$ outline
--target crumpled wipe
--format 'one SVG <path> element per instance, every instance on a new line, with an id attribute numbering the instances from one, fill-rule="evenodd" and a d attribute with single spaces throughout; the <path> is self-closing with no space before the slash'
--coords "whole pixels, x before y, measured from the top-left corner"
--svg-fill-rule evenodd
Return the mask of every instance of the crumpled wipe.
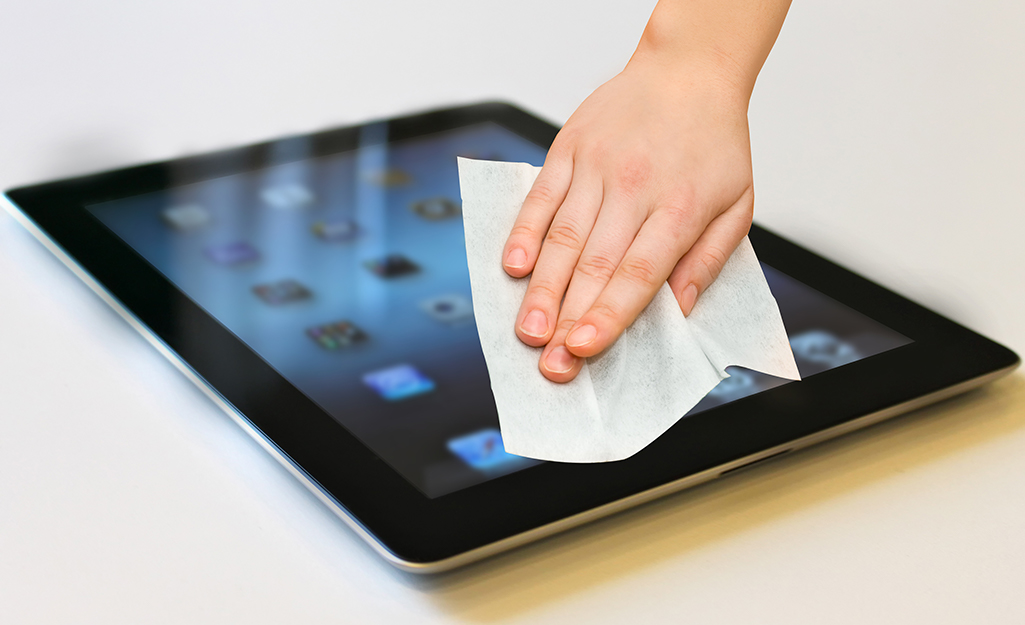
<path id="1" fill-rule="evenodd" d="M 587 360 L 577 378 L 566 384 L 551 383 L 537 370 L 541 349 L 527 346 L 515 336 L 514 323 L 530 278 L 514 279 L 504 272 L 501 256 L 506 238 L 540 168 L 527 164 L 458 159 L 467 255 L 475 318 L 496 401 L 505 449 L 510 453 L 543 460 L 569 462 L 605 462 L 629 458 L 660 436 L 727 376 L 726 366 L 735 365 L 795 381 L 800 378 L 780 314 L 749 240 L 745 238 L 724 267 L 719 277 L 699 298 L 690 316 L 685 318 L 667 283 L 650 304 L 609 350 Z"/>

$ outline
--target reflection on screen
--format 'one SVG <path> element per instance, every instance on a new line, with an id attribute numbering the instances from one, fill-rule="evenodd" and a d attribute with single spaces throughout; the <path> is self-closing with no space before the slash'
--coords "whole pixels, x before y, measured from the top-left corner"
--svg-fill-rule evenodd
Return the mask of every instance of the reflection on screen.
<path id="1" fill-rule="evenodd" d="M 544 149 L 493 123 L 484 123 L 394 143 L 384 142 L 384 126 L 365 126 L 357 150 L 313 158 L 90 206 L 90 212 L 297 387 L 430 498 L 437 497 L 538 463 L 505 452 L 474 322 L 460 211 L 456 156 L 543 164 Z M 763 264 L 784 319 L 802 376 L 812 375 L 908 343 L 908 339 Z M 691 412 L 697 412 L 776 386 L 786 381 L 733 367 L 730 375 Z M 281 149 L 301 150 L 301 142 L 291 138 Z"/>

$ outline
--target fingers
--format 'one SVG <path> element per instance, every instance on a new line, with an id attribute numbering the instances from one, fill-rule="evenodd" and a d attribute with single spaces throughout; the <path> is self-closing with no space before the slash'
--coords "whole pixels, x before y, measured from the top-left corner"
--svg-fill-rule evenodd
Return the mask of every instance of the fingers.
<path id="1" fill-rule="evenodd" d="M 540 346 L 550 342 L 563 298 L 575 267 L 597 217 L 602 198 L 601 182 L 593 168 L 581 168 L 577 171 L 590 172 L 575 177 L 564 201 L 553 219 L 537 258 L 517 319 L 516 330 L 518 337 L 525 343 L 532 346 Z"/>
<path id="2" fill-rule="evenodd" d="M 516 278 L 521 278 L 531 273 L 538 258 L 544 237 L 548 232 L 556 213 L 566 198 L 571 182 L 573 170 L 572 156 L 557 145 L 553 145 L 542 168 L 525 200 L 503 250 L 503 266 L 509 275 Z"/>
<path id="3" fill-rule="evenodd" d="M 690 315 L 698 296 L 716 279 L 730 256 L 750 230 L 753 212 L 753 191 L 750 187 L 736 203 L 712 221 L 694 244 L 678 262 L 670 275 L 668 282 L 685 316 Z"/>
<path id="4" fill-rule="evenodd" d="M 632 198 L 621 197 L 616 199 L 604 198 L 594 227 L 575 267 L 560 310 L 552 338 L 542 352 L 539 362 L 539 369 L 546 378 L 555 382 L 567 382 L 576 377 L 582 367 L 583 359 L 573 356 L 565 347 L 565 338 L 580 316 L 589 310 L 609 281 L 629 248 L 644 219 L 644 213 L 626 210 Z"/>
<path id="5" fill-rule="evenodd" d="M 585 358 L 598 354 L 615 341 L 648 304 L 673 270 L 683 251 L 689 248 L 700 233 L 700 225 L 696 220 L 681 216 L 680 211 L 658 210 L 653 213 L 643 225 L 609 282 L 590 309 L 574 324 L 565 340 L 568 351 L 578 357 Z"/>

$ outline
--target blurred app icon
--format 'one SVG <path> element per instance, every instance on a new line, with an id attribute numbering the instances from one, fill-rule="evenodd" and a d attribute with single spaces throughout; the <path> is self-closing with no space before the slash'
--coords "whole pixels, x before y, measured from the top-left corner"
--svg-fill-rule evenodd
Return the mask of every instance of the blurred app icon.
<path id="1" fill-rule="evenodd" d="M 447 449 L 472 468 L 480 470 L 490 470 L 513 464 L 519 464 L 524 462 L 524 458 L 510 454 L 505 451 L 503 442 L 500 432 L 496 429 L 490 428 L 452 439 L 447 442 Z"/>
<path id="2" fill-rule="evenodd" d="M 232 266 L 255 262 L 260 259 L 260 254 L 254 247 L 247 243 L 241 241 L 222 245 L 210 246 L 205 249 L 205 253 L 209 259 L 218 264 Z"/>
<path id="3" fill-rule="evenodd" d="M 329 324 L 308 328 L 305 333 L 322 347 L 328 350 L 336 350 L 348 347 L 368 340 L 368 335 L 350 321 L 343 320 Z"/>
<path id="4" fill-rule="evenodd" d="M 471 300 L 464 296 L 456 294 L 448 294 L 423 300 L 419 304 L 420 308 L 438 322 L 451 325 L 455 325 L 473 318 L 473 310 Z"/>
<path id="5" fill-rule="evenodd" d="M 831 368 L 838 367 L 855 361 L 861 358 L 861 354 L 853 345 L 840 339 L 828 331 L 816 329 L 803 332 L 791 338 L 790 343 L 796 357 L 804 360 Z"/>
<path id="6" fill-rule="evenodd" d="M 260 197 L 267 205 L 279 210 L 296 210 L 308 208 L 314 201 L 314 195 L 307 187 L 296 183 L 284 183 L 264 188 L 260 193 Z"/>
<path id="7" fill-rule="evenodd" d="M 210 223 L 211 219 L 210 213 L 200 205 L 192 203 L 168 207 L 161 212 L 161 217 L 165 224 L 178 231 L 189 231 L 198 229 Z"/>
<path id="8" fill-rule="evenodd" d="M 368 172 L 365 175 L 365 179 L 377 186 L 386 188 L 391 187 L 398 187 L 407 185 L 412 182 L 412 176 L 407 172 L 398 168 L 390 168 L 381 170 Z"/>
<path id="9" fill-rule="evenodd" d="M 757 384 L 754 375 L 747 371 L 734 367 L 729 367 L 726 372 L 730 374 L 730 377 L 724 379 L 708 393 L 708 397 L 713 397 L 724 402 L 729 402 L 754 393 L 758 390 Z"/>
<path id="10" fill-rule="evenodd" d="M 365 267 L 379 277 L 388 278 L 411 274 L 419 271 L 419 266 L 400 254 L 391 254 L 382 258 L 368 260 L 363 263 Z"/>
<path id="11" fill-rule="evenodd" d="M 295 280 L 287 279 L 282 281 L 254 286 L 252 290 L 256 295 L 266 303 L 272 305 L 280 305 L 312 298 L 312 292 L 307 288 Z"/>
<path id="12" fill-rule="evenodd" d="M 412 211 L 416 214 L 425 219 L 433 221 L 442 220 L 460 215 L 460 206 L 451 199 L 443 197 L 436 197 L 412 203 L 410 206 Z"/>
<path id="13" fill-rule="evenodd" d="M 318 237 L 326 241 L 333 242 L 347 242 L 353 240 L 359 233 L 359 228 L 356 222 L 350 219 L 335 219 L 337 220 L 320 221 L 315 223 L 312 227 L 312 232 Z"/>
<path id="14" fill-rule="evenodd" d="M 363 383 L 379 394 L 384 399 L 388 401 L 396 401 L 433 391 L 435 387 L 434 382 L 411 365 L 405 364 L 398 365 L 364 374 L 362 378 Z"/>

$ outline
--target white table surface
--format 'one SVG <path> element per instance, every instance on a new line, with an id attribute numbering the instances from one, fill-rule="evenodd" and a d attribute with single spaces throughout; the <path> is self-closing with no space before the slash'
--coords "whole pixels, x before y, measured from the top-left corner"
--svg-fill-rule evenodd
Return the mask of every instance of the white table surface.
<path id="1" fill-rule="evenodd" d="M 9 217 L 0 218 L 0 623 L 392 623 L 565 623 L 674 622 L 757 623 L 1025 623 L 1025 375 L 1019 373 L 977 392 L 447 576 L 423 579 L 394 571 L 377 557 Z M 0 186 L 194 152 L 438 105 L 503 97 L 559 121 L 628 58 L 653 2 L 318 2 L 6 0 L 0 42 Z M 752 114 L 758 221 L 1024 353 L 1025 349 L 1025 121 L 1025 3 L 868 0 L 856 3 L 797 2 L 755 92 Z"/>

